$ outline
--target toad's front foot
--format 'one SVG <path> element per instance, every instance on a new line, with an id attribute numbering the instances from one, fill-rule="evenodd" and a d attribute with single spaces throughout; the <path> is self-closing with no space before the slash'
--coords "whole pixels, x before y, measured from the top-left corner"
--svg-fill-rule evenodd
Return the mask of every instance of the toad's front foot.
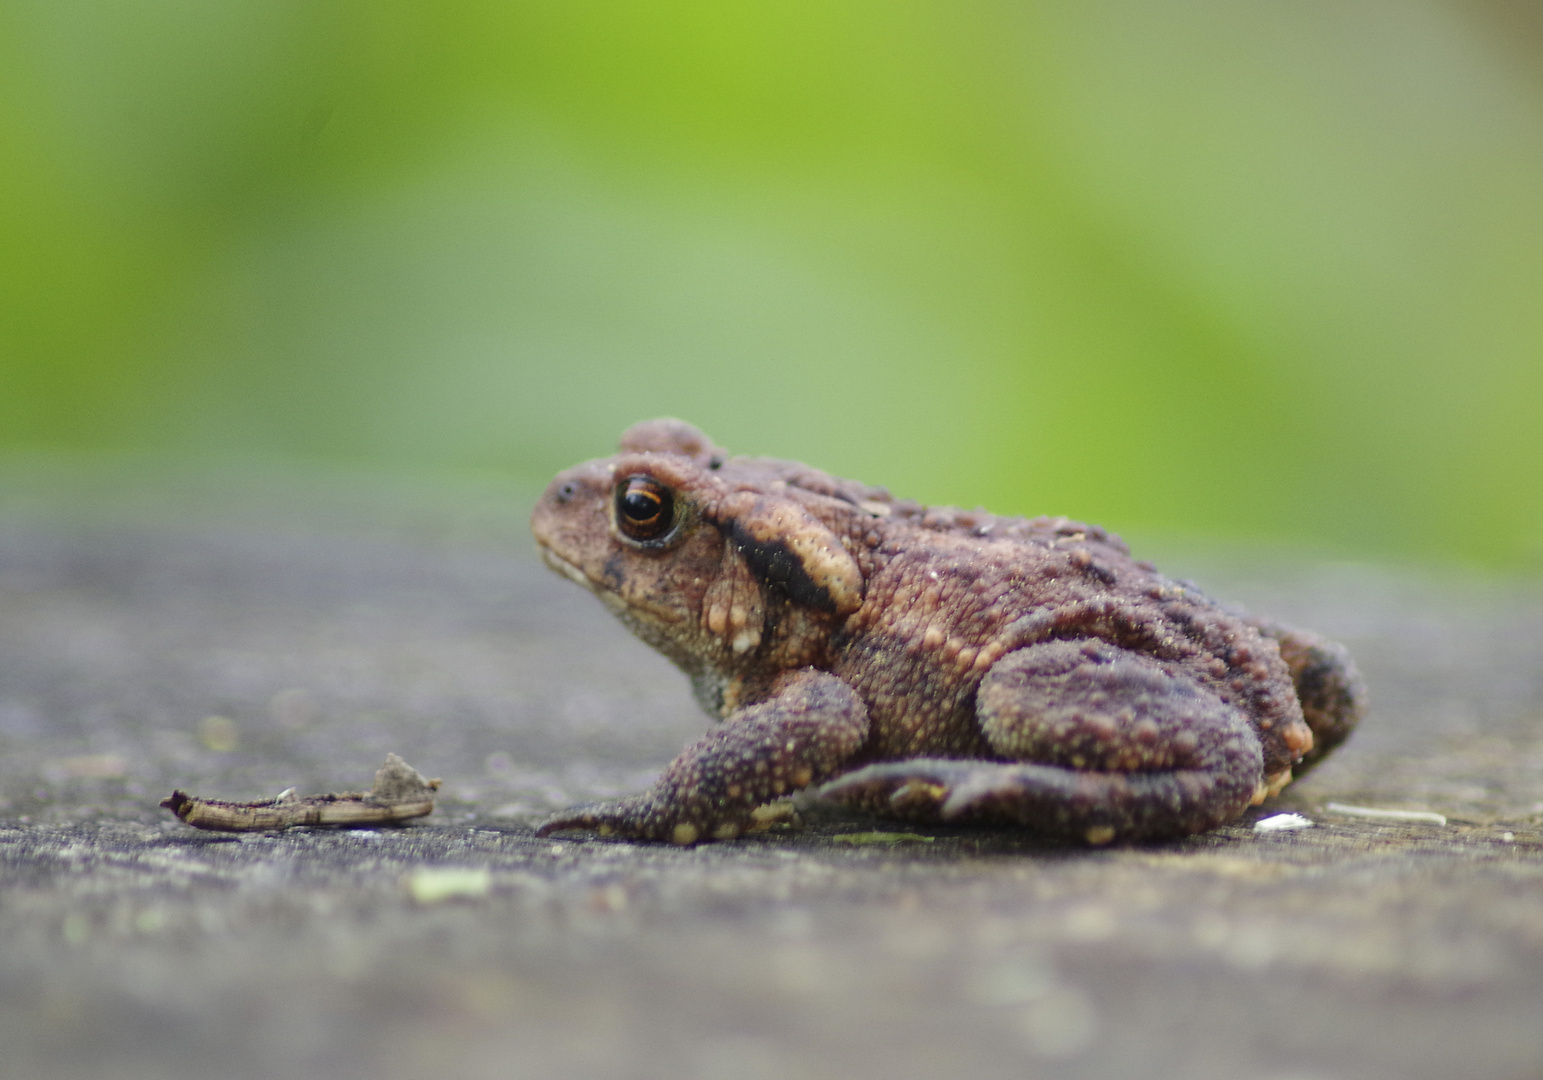
<path id="1" fill-rule="evenodd" d="M 683 846 L 710 840 L 726 840 L 778 826 L 797 822 L 797 814 L 788 800 L 778 800 L 756 807 L 713 813 L 684 814 L 679 810 L 672 810 L 646 794 L 619 800 L 578 805 L 551 817 L 537 828 L 538 837 L 568 831 L 587 831 L 603 836 L 616 836 L 639 840 L 666 841 Z"/>
<path id="2" fill-rule="evenodd" d="M 588 803 L 571 807 L 548 818 L 536 828 L 537 836 L 547 836 L 557 832 L 570 831 L 590 831 L 603 835 L 612 835 L 625 828 L 632 815 L 626 811 L 625 806 L 628 800 Z"/>
<path id="3" fill-rule="evenodd" d="M 542 824 L 539 835 L 572 829 L 687 845 L 701 841 L 730 839 L 786 819 L 780 800 L 792 792 L 832 775 L 860 744 L 867 731 L 866 709 L 851 688 L 829 673 L 807 670 L 779 676 L 766 699 L 742 708 L 674 760 L 649 792 L 616 801 L 575 807 Z"/>
<path id="4" fill-rule="evenodd" d="M 545 836 L 562 831 L 590 831 L 602 836 L 619 836 L 633 839 L 667 841 L 682 845 L 689 845 L 708 838 L 726 839 L 737 835 L 741 830 L 736 824 L 725 821 L 693 821 L 681 819 L 679 815 L 670 813 L 646 794 L 618 800 L 580 805 L 559 813 L 541 824 L 536 835 Z"/>

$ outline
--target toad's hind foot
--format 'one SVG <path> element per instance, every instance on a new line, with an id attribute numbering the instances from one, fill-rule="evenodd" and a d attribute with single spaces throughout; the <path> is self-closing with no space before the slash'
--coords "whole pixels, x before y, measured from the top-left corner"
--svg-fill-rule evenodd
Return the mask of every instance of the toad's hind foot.
<path id="1" fill-rule="evenodd" d="M 1290 671 L 1306 722 L 1314 736 L 1313 746 L 1295 767 L 1295 775 L 1300 776 L 1315 765 L 1351 734 L 1366 712 L 1366 687 L 1349 653 L 1343 646 L 1312 633 L 1267 620 L 1251 619 L 1252 624 L 1266 636 L 1276 641 L 1282 658 Z"/>
<path id="2" fill-rule="evenodd" d="M 964 785 L 971 775 L 986 762 L 943 759 L 914 759 L 870 765 L 844 775 L 822 786 L 817 793 L 820 798 L 839 803 L 867 813 L 922 822 L 936 822 L 945 820 L 943 809 L 953 791 Z"/>
<path id="3" fill-rule="evenodd" d="M 869 813 L 915 821 L 1023 827 L 1037 835 L 1098 845 L 1118 839 L 1133 840 L 1181 836 L 1215 827 L 1237 816 L 1248 806 L 1252 793 L 1216 774 L 1190 770 L 1138 773 L 1092 772 L 1034 763 L 931 759 L 917 759 L 871 765 L 843 776 L 819 789 L 819 796 Z"/>

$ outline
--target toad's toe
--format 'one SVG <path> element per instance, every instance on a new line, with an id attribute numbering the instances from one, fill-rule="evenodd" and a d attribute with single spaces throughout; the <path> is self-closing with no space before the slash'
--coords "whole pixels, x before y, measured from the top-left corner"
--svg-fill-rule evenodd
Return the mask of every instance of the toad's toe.
<path id="1" fill-rule="evenodd" d="M 838 778 L 822 787 L 818 793 L 821 798 L 881 814 L 896 813 L 909 817 L 921 816 L 935 818 L 955 787 L 968 780 L 979 763 L 942 759 L 915 759 L 870 765 Z"/>

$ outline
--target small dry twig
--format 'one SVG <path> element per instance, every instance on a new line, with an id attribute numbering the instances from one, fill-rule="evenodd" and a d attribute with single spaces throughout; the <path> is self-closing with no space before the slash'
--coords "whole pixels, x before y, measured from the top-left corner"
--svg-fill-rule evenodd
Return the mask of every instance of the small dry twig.
<path id="1" fill-rule="evenodd" d="M 402 821 L 431 814 L 440 779 L 426 779 L 394 752 L 377 773 L 370 792 L 330 793 L 299 798 L 291 789 L 274 799 L 248 803 L 241 803 L 199 798 L 178 790 L 159 804 L 193 827 L 207 830 L 241 832 L 278 830 L 300 825 L 353 825 Z"/>

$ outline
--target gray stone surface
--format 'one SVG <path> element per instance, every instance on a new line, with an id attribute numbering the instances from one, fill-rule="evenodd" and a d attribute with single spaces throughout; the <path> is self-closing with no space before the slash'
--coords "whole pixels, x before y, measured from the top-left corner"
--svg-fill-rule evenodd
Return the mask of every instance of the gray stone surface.
<path id="1" fill-rule="evenodd" d="M 1543 1072 L 1543 595 L 1534 584 L 1190 552 L 1165 561 L 1218 594 L 1341 637 L 1361 659 L 1375 697 L 1371 719 L 1342 753 L 1260 815 L 1294 809 L 1318 823 L 1302 832 L 1255 833 L 1250 821 L 1180 843 L 1096 852 L 1047 846 L 1011 834 L 947 831 L 865 838 L 879 825 L 812 812 L 805 827 L 691 849 L 532 835 L 529 822 L 562 804 L 636 789 L 704 726 L 680 676 L 532 558 L 515 497 L 482 490 L 439 495 L 246 477 L 141 482 L 132 474 L 11 469 L 0 491 L 0 1077 L 896 1077 L 1537 1078 Z M 187 829 L 155 804 L 174 787 L 232 799 L 364 787 L 389 750 L 445 783 L 437 813 L 410 827 L 224 836 Z M 1441 811 L 1449 825 L 1376 823 L 1327 811 L 1328 801 Z"/>

